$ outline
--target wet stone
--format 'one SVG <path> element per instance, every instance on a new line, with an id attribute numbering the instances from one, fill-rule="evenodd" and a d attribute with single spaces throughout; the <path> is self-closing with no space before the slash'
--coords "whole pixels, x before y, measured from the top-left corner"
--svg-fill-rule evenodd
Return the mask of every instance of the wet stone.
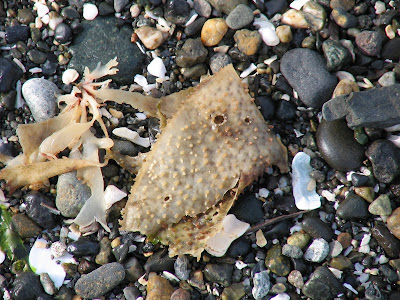
<path id="1" fill-rule="evenodd" d="M 137 280 L 145 273 L 143 268 L 141 264 L 137 258 L 135 257 L 131 257 L 124 263 L 124 267 L 126 272 L 126 279 L 132 282 L 134 282 Z"/>
<path id="2" fill-rule="evenodd" d="M 382 50 L 381 54 L 383 58 L 388 59 L 392 59 L 390 60 L 397 61 L 400 57 L 400 38 L 395 38 L 386 42 L 383 47 Z"/>
<path id="3" fill-rule="evenodd" d="M 400 149 L 396 147 L 393 143 L 387 140 L 377 140 L 372 143 L 367 149 L 366 154 L 369 159 L 372 163 L 374 176 L 380 181 L 384 183 L 389 183 L 395 179 L 400 173 Z"/>
<path id="4" fill-rule="evenodd" d="M 329 262 L 329 266 L 330 266 L 339 270 L 343 270 L 351 267 L 352 265 L 352 263 L 349 258 L 346 257 L 342 255 L 341 255 L 331 259 Z"/>
<path id="5" fill-rule="evenodd" d="M 44 64 L 41 66 L 43 75 L 48 76 L 54 75 L 57 71 L 58 65 L 58 63 L 47 60 L 46 60 Z"/>
<path id="6" fill-rule="evenodd" d="M 127 244 L 122 244 L 112 249 L 112 252 L 114 256 L 115 257 L 117 262 L 122 263 L 128 255 L 129 247 Z"/>
<path id="7" fill-rule="evenodd" d="M 377 56 L 380 54 L 384 37 L 382 33 L 375 31 L 362 31 L 361 33 L 356 36 L 356 44 L 357 46 L 363 54 L 370 56 Z"/>
<path id="8" fill-rule="evenodd" d="M 327 40 L 323 42 L 322 47 L 327 64 L 328 70 L 332 71 L 336 71 L 341 69 L 350 63 L 351 63 L 352 59 L 351 55 L 348 49 L 341 44 L 340 42 L 332 40 Z"/>
<path id="9" fill-rule="evenodd" d="M 369 181 L 369 177 L 361 174 L 354 173 L 351 175 L 351 179 L 353 186 L 357 187 L 366 186 Z"/>
<path id="10" fill-rule="evenodd" d="M 26 195 L 24 199 L 26 204 L 26 212 L 29 218 L 33 220 L 37 224 L 42 227 L 46 229 L 53 229 L 56 225 L 56 220 L 55 216 L 46 206 L 50 207 L 54 207 L 54 203 L 44 195 L 38 192 L 32 191 Z"/>
<path id="11" fill-rule="evenodd" d="M 206 74 L 207 74 L 207 67 L 203 64 L 198 64 L 191 67 L 185 68 L 182 69 L 182 75 L 186 78 L 188 78 L 196 80 L 200 78 L 202 76 Z"/>
<path id="12" fill-rule="evenodd" d="M 33 78 L 28 80 L 23 84 L 22 89 L 22 94 L 35 120 L 38 122 L 46 120 L 55 116 L 57 99 L 56 94 L 60 93 L 58 88 L 55 83 L 45 79 L 41 78 Z"/>
<path id="13" fill-rule="evenodd" d="M 285 256 L 292 258 L 298 259 L 302 257 L 303 255 L 303 253 L 300 247 L 298 246 L 286 244 L 282 247 L 282 254 Z"/>
<path id="14" fill-rule="evenodd" d="M 318 127 L 316 137 L 318 148 L 323 158 L 333 169 L 341 171 L 346 171 L 358 169 L 362 164 L 364 157 L 364 147 L 355 141 L 353 131 L 347 127 L 346 121 L 342 120 L 336 120 L 334 121 L 322 121 Z"/>
<path id="15" fill-rule="evenodd" d="M 13 230 L 19 234 L 23 239 L 26 238 L 30 238 L 38 236 L 41 233 L 42 229 L 37 225 L 28 217 L 24 214 L 16 214 L 12 216 L 12 226 Z"/>
<path id="16" fill-rule="evenodd" d="M 122 12 L 122 11 L 129 2 L 129 0 L 114 0 L 114 8 L 115 12 L 119 13 Z"/>
<path id="17" fill-rule="evenodd" d="M 112 80 L 121 85 L 134 83 L 132 74 L 141 73 L 142 65 L 144 61 L 144 56 L 135 43 L 131 43 L 130 39 L 132 34 L 132 30 L 130 26 L 126 25 L 119 28 L 115 25 L 115 18 L 113 17 L 97 17 L 95 20 L 82 22 L 83 31 L 74 37 L 74 41 L 70 46 L 70 50 L 73 56 L 69 63 L 68 67 L 75 69 L 82 74 L 86 65 L 92 71 L 100 61 L 103 66 L 115 57 L 117 57 L 119 70 Z M 102 40 L 107 40 L 107 43 L 98 43 Z"/>
<path id="18" fill-rule="evenodd" d="M 388 216 L 392 213 L 392 210 L 389 196 L 386 194 L 382 194 L 377 198 L 369 205 L 368 210 L 371 214 L 377 215 Z"/>
<path id="19" fill-rule="evenodd" d="M 322 238 L 326 240 L 326 241 L 330 241 L 333 237 L 333 233 L 332 230 L 328 224 L 324 223 L 321 219 L 313 217 L 311 217 L 303 220 L 301 224 L 302 227 L 305 232 L 315 239 L 318 238 Z"/>
<path id="20" fill-rule="evenodd" d="M 123 293 L 126 300 L 135 300 L 142 295 L 136 286 L 128 286 L 123 289 Z"/>
<path id="21" fill-rule="evenodd" d="M 351 28 L 356 27 L 357 23 L 357 18 L 353 15 L 349 13 L 341 7 L 337 7 L 339 8 L 333 9 L 331 15 L 332 19 L 336 22 L 336 24 L 343 28 Z"/>
<path id="22" fill-rule="evenodd" d="M 144 268 L 147 273 L 151 272 L 155 272 L 166 271 L 173 272 L 174 268 L 175 259 L 169 257 L 165 252 L 166 251 L 158 251 L 149 257 L 145 264 L 144 263 Z"/>
<path id="23" fill-rule="evenodd" d="M 368 205 L 366 201 L 364 199 L 357 195 L 353 194 L 350 193 L 339 205 L 336 212 L 339 217 L 345 220 L 360 220 L 367 219 L 370 215 L 368 211 Z"/>
<path id="24" fill-rule="evenodd" d="M 185 31 L 184 31 L 187 36 L 190 37 L 197 35 L 201 30 L 203 26 L 207 19 L 204 17 L 199 17 L 193 22 L 189 25 L 185 27 Z"/>
<path id="25" fill-rule="evenodd" d="M 389 230 L 385 225 L 378 223 L 371 229 L 372 236 L 376 239 L 378 243 L 384 250 L 388 256 L 392 258 L 396 258 L 399 256 L 400 252 L 400 242 L 396 237 L 391 234 Z"/>
<path id="26" fill-rule="evenodd" d="M 301 249 L 305 248 L 308 244 L 310 240 L 311 236 L 309 234 L 302 232 L 296 232 L 294 233 L 288 237 L 287 242 L 288 245 L 295 246 L 299 247 Z"/>
<path id="27" fill-rule="evenodd" d="M 14 300 L 20 300 L 35 299 L 44 293 L 43 289 L 38 276 L 31 272 L 23 272 L 18 274 L 15 279 L 13 283 L 13 291 L 12 295 Z"/>
<path id="28" fill-rule="evenodd" d="M 373 282 L 369 282 L 365 290 L 365 295 L 366 299 L 371 300 L 383 300 L 384 298 L 384 297 L 379 287 L 378 283 Z"/>
<path id="29" fill-rule="evenodd" d="M 252 290 L 252 294 L 255 299 L 257 300 L 261 299 L 267 295 L 270 289 L 271 285 L 269 276 L 268 271 L 265 270 L 254 274 L 253 281 L 254 286 Z"/>
<path id="30" fill-rule="evenodd" d="M 327 267 L 321 266 L 316 269 L 312 274 L 310 279 L 306 282 L 302 290 L 305 295 L 313 299 L 327 300 L 335 298 L 338 294 L 343 292 L 343 287 L 339 281 L 332 273 Z"/>
<path id="31" fill-rule="evenodd" d="M 210 4 L 205 0 L 193 0 L 194 4 L 193 7 L 196 12 L 201 16 L 207 18 L 209 18 L 211 14 L 212 10 L 212 8 Z"/>
<path id="32" fill-rule="evenodd" d="M 22 77 L 23 73 L 21 69 L 12 61 L 6 58 L 0 57 L 0 92 L 7 92 L 14 88 L 17 81 Z"/>
<path id="33" fill-rule="evenodd" d="M 187 1 L 183 0 L 168 0 L 164 6 L 164 17 L 166 20 L 178 25 L 182 25 L 184 24 L 189 20 L 191 9 Z"/>
<path id="34" fill-rule="evenodd" d="M 275 103 L 269 95 L 265 95 L 267 96 L 260 96 L 255 99 L 256 104 L 260 107 L 261 112 L 265 120 L 269 120 L 273 118 L 275 110 Z"/>
<path id="35" fill-rule="evenodd" d="M 217 53 L 211 57 L 210 60 L 210 68 L 213 74 L 217 73 L 220 70 L 224 67 L 232 63 L 232 60 L 230 56 L 226 54 L 222 53 Z"/>
<path id="36" fill-rule="evenodd" d="M 397 281 L 398 279 L 398 277 L 396 271 L 395 271 L 387 265 L 386 264 L 384 265 L 379 266 L 379 270 L 382 275 L 386 278 L 388 279 L 388 281 L 393 283 Z"/>
<path id="37" fill-rule="evenodd" d="M 325 25 L 325 21 L 327 17 L 327 14 L 325 10 L 321 5 L 314 1 L 307 1 L 302 8 L 303 13 L 305 18 L 307 22 L 310 26 L 311 30 L 315 32 L 319 31 L 323 29 Z"/>
<path id="38" fill-rule="evenodd" d="M 70 173 L 61 174 L 58 178 L 57 187 L 56 206 L 63 216 L 66 217 L 72 218 L 76 217 L 87 199 L 89 199 L 91 192 L 89 187 L 85 184 L 78 180 L 76 176 L 76 172 L 68 172 Z"/>
<path id="39" fill-rule="evenodd" d="M 174 291 L 174 289 L 170 284 L 167 279 L 157 275 L 154 275 L 149 278 L 146 290 L 147 290 L 147 298 L 149 299 L 170 300 L 171 296 Z"/>
<path id="40" fill-rule="evenodd" d="M 282 255 L 282 247 L 278 244 L 276 244 L 271 247 L 268 251 L 266 256 L 265 263 L 266 267 L 272 272 L 278 276 L 284 276 L 288 275 L 291 269 L 290 264 L 290 262 L 288 258 Z"/>
<path id="41" fill-rule="evenodd" d="M 258 50 L 262 40 L 260 33 L 257 31 L 253 31 L 246 29 L 241 29 L 243 30 L 238 30 L 234 35 L 234 39 L 237 44 L 238 49 L 243 53 L 248 56 L 250 56 L 256 54 Z"/>
<path id="42" fill-rule="evenodd" d="M 30 34 L 30 31 L 29 26 L 23 25 L 14 25 L 16 26 L 11 26 L 6 29 L 5 33 L 7 42 L 10 43 L 14 43 L 20 41 L 25 41 L 29 38 Z"/>
<path id="43" fill-rule="evenodd" d="M 262 202 L 255 197 L 253 193 L 246 193 L 239 196 L 237 201 L 229 213 L 233 213 L 239 220 L 246 222 L 250 224 L 255 224 L 261 221 L 264 215 L 262 206 Z"/>
<path id="44" fill-rule="evenodd" d="M 50 295 L 54 295 L 57 291 L 56 287 L 55 287 L 54 283 L 51 279 L 48 273 L 41 273 L 40 276 L 40 281 L 46 293 Z"/>
<path id="45" fill-rule="evenodd" d="M 276 117 L 280 120 L 285 121 L 294 119 L 296 117 L 296 113 L 297 109 L 295 105 L 291 102 L 284 100 L 280 100 L 275 113 Z"/>
<path id="46" fill-rule="evenodd" d="M 231 284 L 232 280 L 233 265 L 225 264 L 207 264 L 205 267 L 203 272 L 205 277 L 208 281 L 218 283 L 225 287 L 229 286 Z"/>
<path id="47" fill-rule="evenodd" d="M 65 6 L 61 11 L 61 16 L 67 19 L 71 20 L 79 18 L 80 15 L 79 14 L 75 7 L 71 6 Z"/>
<path id="48" fill-rule="evenodd" d="M 246 255 L 251 249 L 251 245 L 247 239 L 243 237 L 241 237 L 232 242 L 227 251 L 227 255 L 231 257 L 242 257 Z"/>
<path id="49" fill-rule="evenodd" d="M 329 100 L 336 85 L 337 81 L 336 77 L 328 72 L 325 66 L 325 61 L 317 52 L 307 49 L 298 48 L 288 51 L 282 56 L 280 68 L 282 73 L 289 83 L 297 92 L 301 100 L 306 106 L 316 108 L 321 107 L 323 103 Z"/>
<path id="50" fill-rule="evenodd" d="M 228 27 L 235 30 L 240 29 L 251 23 L 253 21 L 254 17 L 252 9 L 248 6 L 243 4 L 239 4 L 234 10 L 233 9 L 226 19 L 226 24 L 227 22 Z"/>
<path id="51" fill-rule="evenodd" d="M 115 262 L 113 263 L 106 264 L 91 272 L 85 275 L 82 275 L 80 279 L 76 282 L 75 287 L 75 291 L 80 297 L 87 298 L 97 298 L 102 296 L 106 293 L 111 290 L 121 282 L 125 277 L 125 271 L 122 265 Z"/>
<path id="52" fill-rule="evenodd" d="M 304 259 L 308 261 L 320 263 L 321 262 L 326 258 L 329 252 L 329 245 L 327 241 L 322 238 L 317 238 L 319 239 L 315 239 L 307 249 L 304 254 Z"/>
<path id="53" fill-rule="evenodd" d="M 188 258 L 187 255 L 179 255 L 176 260 L 174 264 L 175 275 L 181 280 L 187 280 L 189 279 L 190 271 L 190 263 Z"/>
<path id="54" fill-rule="evenodd" d="M 105 265 L 103 264 L 109 263 L 111 254 L 111 246 L 110 241 L 108 237 L 103 237 L 99 243 L 99 253 L 96 255 L 95 262 L 100 265 Z"/>
<path id="55" fill-rule="evenodd" d="M 69 26 L 65 23 L 61 23 L 57 25 L 57 26 L 54 33 L 54 37 L 58 42 L 62 44 L 66 43 L 70 41 L 72 37 L 72 31 L 70 26 Z"/>
<path id="56" fill-rule="evenodd" d="M 207 49 L 203 45 L 199 39 L 187 39 L 181 49 L 176 52 L 176 62 L 178 66 L 183 67 L 190 67 L 197 64 L 205 61 L 207 57 L 208 53 Z"/>
<path id="57" fill-rule="evenodd" d="M 78 257 L 82 256 L 91 255 L 97 255 L 99 252 L 99 243 L 95 241 L 90 240 L 89 238 L 81 237 L 79 239 L 68 244 L 67 248 L 67 252 L 73 255 Z"/>

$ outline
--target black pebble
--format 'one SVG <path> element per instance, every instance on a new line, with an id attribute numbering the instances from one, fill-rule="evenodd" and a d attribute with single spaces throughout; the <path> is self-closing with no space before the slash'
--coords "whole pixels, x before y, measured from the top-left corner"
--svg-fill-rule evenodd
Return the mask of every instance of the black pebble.
<path id="1" fill-rule="evenodd" d="M 227 255 L 235 258 L 240 256 L 244 256 L 251 250 L 251 246 L 249 242 L 246 238 L 242 237 L 232 242 L 231 246 L 228 248 Z"/>
<path id="2" fill-rule="evenodd" d="M 14 26 L 8 27 L 6 30 L 6 39 L 8 43 L 14 43 L 20 41 L 25 41 L 29 38 L 30 32 L 30 30 L 28 26 L 24 25 L 16 25 Z"/>
<path id="3" fill-rule="evenodd" d="M 260 222 L 263 218 L 264 214 L 262 206 L 262 202 L 256 198 L 253 194 L 247 193 L 246 194 L 240 195 L 237 201 L 232 209 L 231 209 L 230 213 L 233 213 L 238 219 L 248 223 L 253 224 Z"/>
<path id="4" fill-rule="evenodd" d="M 296 108 L 294 104 L 288 101 L 282 100 L 281 100 L 278 105 L 276 112 L 276 116 L 279 120 L 286 121 L 295 118 L 296 114 Z"/>
<path id="5" fill-rule="evenodd" d="M 74 241 L 68 244 L 67 248 L 67 252 L 73 255 L 78 256 L 96 255 L 99 251 L 99 243 L 91 240 L 87 238 L 80 238 L 76 241 Z"/>
<path id="6" fill-rule="evenodd" d="M 261 107 L 260 108 L 261 112 L 265 120 L 269 120 L 273 118 L 275 110 L 275 104 L 270 95 L 267 96 L 260 96 L 255 99 L 256 104 Z"/>
<path id="7" fill-rule="evenodd" d="M 32 191 L 25 196 L 26 210 L 27 215 L 36 223 L 40 226 L 47 229 L 53 229 L 56 225 L 56 216 L 45 206 L 54 207 L 54 202 L 44 195 L 36 191 Z"/>
<path id="8" fill-rule="evenodd" d="M 72 36 L 72 32 L 71 27 L 64 23 L 60 23 L 60 25 L 59 23 L 55 29 L 54 36 L 54 37 L 57 41 L 63 44 L 68 42 L 71 40 Z"/>

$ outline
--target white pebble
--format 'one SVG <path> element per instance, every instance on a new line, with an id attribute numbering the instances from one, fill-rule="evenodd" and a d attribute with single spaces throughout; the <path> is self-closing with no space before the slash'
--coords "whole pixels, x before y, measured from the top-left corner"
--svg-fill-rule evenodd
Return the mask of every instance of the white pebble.
<path id="1" fill-rule="evenodd" d="M 67 85 L 73 82 L 79 77 L 79 73 L 74 69 L 68 69 L 63 73 L 62 78 L 63 83 Z"/>
<path id="2" fill-rule="evenodd" d="M 155 88 L 156 88 L 156 84 L 148 84 L 147 80 L 143 75 L 137 74 L 134 78 L 134 82 L 135 82 L 140 85 L 143 89 L 144 92 L 148 92 Z"/>
<path id="3" fill-rule="evenodd" d="M 264 188 L 261 188 L 260 190 L 259 188 L 258 195 L 263 198 L 267 198 L 268 197 L 270 193 L 268 189 Z"/>
<path id="4" fill-rule="evenodd" d="M 340 242 L 336 240 L 333 240 L 329 245 L 330 249 L 329 254 L 331 257 L 336 257 L 342 252 L 343 248 Z"/>
<path id="5" fill-rule="evenodd" d="M 297 9 L 295 10 L 300 10 L 309 0 L 295 0 L 290 4 L 290 8 Z"/>
<path id="6" fill-rule="evenodd" d="M 390 72 L 386 72 L 386 73 L 382 75 L 378 81 L 379 84 L 384 87 L 386 86 L 390 86 L 396 84 L 395 73 L 391 71 Z"/>
<path id="7" fill-rule="evenodd" d="M 371 234 L 364 234 L 364 235 L 361 241 L 360 246 L 363 246 L 368 245 L 371 239 Z"/>
<path id="8" fill-rule="evenodd" d="M 321 262 L 326 258 L 329 252 L 329 246 L 327 241 L 322 238 L 317 238 L 319 239 L 315 239 L 312 243 L 307 249 L 304 255 L 304 259 L 308 261 L 320 263 Z"/>
<path id="9" fill-rule="evenodd" d="M 83 7 L 83 15 L 84 19 L 89 20 L 93 20 L 97 17 L 98 13 L 98 9 L 96 5 L 94 4 L 89 3 L 85 3 Z"/>
<path id="10" fill-rule="evenodd" d="M 57 241 L 53 243 L 52 244 L 50 248 L 52 253 L 55 259 L 61 257 L 66 254 L 67 246 L 65 244 L 58 241 Z"/>
<path id="11" fill-rule="evenodd" d="M 386 10 L 385 3 L 381 1 L 377 1 L 375 4 L 374 9 L 375 7 L 375 13 L 379 15 L 380 14 L 384 13 Z"/>
<path id="12" fill-rule="evenodd" d="M 126 127 L 118 127 L 120 128 L 116 128 L 111 132 L 115 135 L 126 139 L 134 143 L 147 148 L 148 147 L 150 147 L 150 139 L 148 138 L 144 138 L 140 137 L 138 133 L 135 131 L 131 130 Z"/>
<path id="13" fill-rule="evenodd" d="M 148 72 L 152 75 L 156 77 L 163 79 L 167 77 L 165 76 L 166 70 L 165 66 L 161 58 L 157 57 L 155 57 L 147 67 Z"/>
<path id="14" fill-rule="evenodd" d="M 51 30 L 55 30 L 56 27 L 63 22 L 63 18 L 56 12 L 53 11 L 48 14 L 49 18 L 49 20 L 48 24 Z"/>
<path id="15" fill-rule="evenodd" d="M 296 207 L 300 210 L 310 210 L 318 208 L 321 206 L 320 196 L 316 192 L 315 190 L 308 190 L 307 188 L 311 179 L 310 174 L 312 170 L 310 163 L 310 156 L 303 152 L 298 152 L 295 156 L 292 162 L 292 176 L 293 194 L 295 201 Z"/>
<path id="16" fill-rule="evenodd" d="M 275 26 L 269 21 L 265 15 L 261 14 L 260 13 L 259 18 L 255 18 L 253 24 L 258 30 L 265 44 L 269 46 L 275 46 L 279 44 L 280 42 L 279 38 L 275 30 Z"/>
<path id="17" fill-rule="evenodd" d="M 39 2 L 35 3 L 34 7 L 37 11 L 37 14 L 39 18 L 41 18 L 47 14 L 49 13 L 49 8 L 45 5 Z"/>
<path id="18" fill-rule="evenodd" d="M 108 185 L 104 192 L 104 200 L 106 204 L 106 209 L 108 209 L 115 203 L 127 196 L 127 193 L 124 192 L 113 185 Z"/>
<path id="19" fill-rule="evenodd" d="M 136 118 L 139 120 L 143 120 L 147 119 L 147 116 L 143 113 L 135 113 Z"/>
<path id="20" fill-rule="evenodd" d="M 337 269 L 332 267 L 328 267 L 329 269 L 334 275 L 337 279 L 340 279 L 342 276 L 343 271 Z"/>
<path id="21" fill-rule="evenodd" d="M 253 62 L 251 65 L 240 74 L 240 78 L 244 78 L 251 74 L 251 73 L 257 69 L 256 65 Z"/>
<path id="22" fill-rule="evenodd" d="M 3 263 L 6 257 L 5 253 L 4 252 L 0 250 L 0 264 Z"/>
<path id="23" fill-rule="evenodd" d="M 378 260 L 379 264 L 387 264 L 385 263 L 389 262 L 389 258 L 384 255 L 380 255 Z"/>
<path id="24" fill-rule="evenodd" d="M 278 294 L 275 296 L 269 299 L 272 300 L 290 300 L 290 296 L 286 293 L 281 293 L 279 294 Z"/>
<path id="25" fill-rule="evenodd" d="M 355 294 L 358 294 L 357 290 L 354 289 L 351 285 L 347 283 L 343 283 L 343 286 L 350 290 L 351 291 Z"/>

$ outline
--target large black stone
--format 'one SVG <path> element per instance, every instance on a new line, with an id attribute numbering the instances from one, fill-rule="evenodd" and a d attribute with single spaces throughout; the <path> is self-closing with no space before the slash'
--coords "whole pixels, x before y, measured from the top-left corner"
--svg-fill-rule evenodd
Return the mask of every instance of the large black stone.
<path id="1" fill-rule="evenodd" d="M 16 82 L 22 77 L 23 73 L 21 69 L 13 62 L 10 60 L 6 58 L 0 57 L 0 92 L 6 92 L 10 90 L 14 87 Z"/>
<path id="2" fill-rule="evenodd" d="M 75 37 L 70 48 L 73 55 L 68 67 L 75 69 L 82 74 L 86 65 L 90 70 L 94 70 L 99 62 L 103 65 L 112 59 L 117 57 L 119 72 L 111 78 L 117 83 L 123 85 L 133 83 L 135 74 L 141 73 L 145 56 L 135 44 L 131 42 L 131 38 L 132 30 L 129 26 L 125 25 L 120 28 L 116 27 L 116 19 L 113 17 L 97 17 L 94 21 L 82 21 L 83 31 Z"/>
<path id="3" fill-rule="evenodd" d="M 305 284 L 302 291 L 306 296 L 312 298 L 310 299 L 314 299 L 325 300 L 334 299 L 338 294 L 343 292 L 343 287 L 339 281 L 327 267 L 321 266 L 316 269 L 312 274 L 310 278 Z"/>

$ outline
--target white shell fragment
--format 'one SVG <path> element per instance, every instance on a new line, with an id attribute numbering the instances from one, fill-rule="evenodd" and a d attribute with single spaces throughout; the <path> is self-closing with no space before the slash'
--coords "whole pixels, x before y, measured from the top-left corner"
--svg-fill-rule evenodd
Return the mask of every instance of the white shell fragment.
<path id="1" fill-rule="evenodd" d="M 156 84 L 148 84 L 147 80 L 143 75 L 137 74 L 134 78 L 134 82 L 135 82 L 142 87 L 144 92 L 148 92 L 155 88 L 156 88 Z"/>
<path id="2" fill-rule="evenodd" d="M 295 199 L 295 203 L 297 208 L 301 210 L 310 210 L 318 208 L 321 206 L 320 196 L 316 193 L 315 189 L 311 190 L 308 189 L 311 179 L 310 174 L 312 170 L 310 163 L 310 156 L 303 152 L 298 152 L 295 156 L 292 162 L 292 177 L 293 195 Z"/>
<path id="3" fill-rule="evenodd" d="M 74 69 L 68 69 L 63 73 L 62 78 L 63 83 L 67 85 L 73 82 L 79 77 L 79 73 Z"/>
<path id="4" fill-rule="evenodd" d="M 6 257 L 5 253 L 4 252 L 0 250 L 0 263 L 3 263 Z"/>
<path id="5" fill-rule="evenodd" d="M 106 209 L 108 209 L 115 203 L 127 196 L 127 193 L 124 192 L 113 185 L 108 185 L 105 190 L 104 193 L 104 197 L 106 204 Z"/>
<path id="6" fill-rule="evenodd" d="M 152 61 L 147 67 L 148 72 L 152 75 L 162 79 L 164 79 L 166 78 L 165 73 L 166 75 L 166 69 L 164 64 L 161 58 L 157 57 L 155 57 Z"/>
<path id="7" fill-rule="evenodd" d="M 223 221 L 222 230 L 213 237 L 207 240 L 206 251 L 212 255 L 216 257 L 220 257 L 224 255 L 233 241 L 243 235 L 250 226 L 250 224 L 243 222 L 239 220 L 232 214 L 228 214 Z"/>
<path id="8" fill-rule="evenodd" d="M 119 127 L 121 128 L 116 128 L 111 132 L 115 135 L 126 139 L 130 141 L 143 147 L 150 147 L 150 139 L 148 138 L 144 138 L 140 137 L 138 133 L 125 127 Z"/>
<path id="9" fill-rule="evenodd" d="M 43 239 L 37 239 L 30 252 L 29 257 L 29 264 L 31 268 L 35 273 L 39 275 L 42 273 L 48 273 L 57 288 L 59 288 L 62 286 L 66 273 L 61 265 L 61 263 L 73 263 L 76 264 L 76 262 L 71 254 L 65 254 L 64 256 L 53 259 L 53 254 L 50 248 L 43 247 L 43 244 L 47 244 L 47 241 Z M 62 262 L 58 264 L 57 262 Z"/>
<path id="10" fill-rule="evenodd" d="M 279 38 L 275 30 L 275 26 L 268 19 L 265 15 L 261 14 L 259 14 L 259 18 L 255 18 L 253 24 L 258 30 L 265 44 L 269 46 L 275 46 L 279 44 L 280 42 Z"/>
<path id="11" fill-rule="evenodd" d="M 300 10 L 309 0 L 295 0 L 290 4 L 290 8 L 297 9 L 295 10 Z"/>
<path id="12" fill-rule="evenodd" d="M 85 20 L 93 20 L 97 17 L 98 13 L 98 9 L 96 5 L 91 3 L 85 3 L 83 6 L 83 16 Z"/>

